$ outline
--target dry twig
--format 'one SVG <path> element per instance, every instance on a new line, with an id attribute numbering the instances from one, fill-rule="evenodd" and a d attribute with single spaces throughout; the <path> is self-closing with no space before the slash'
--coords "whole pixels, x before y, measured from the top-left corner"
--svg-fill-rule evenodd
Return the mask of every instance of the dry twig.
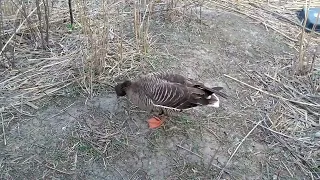
<path id="1" fill-rule="evenodd" d="M 6 145 L 7 144 L 6 139 L 5 129 L 4 122 L 3 114 L 2 113 L 3 109 L 4 108 L 0 109 L 0 113 L 2 122 L 2 127 L 3 135 L 4 145 Z"/>
<path id="2" fill-rule="evenodd" d="M 243 143 L 246 139 L 256 128 L 263 120 L 262 120 L 258 122 L 247 134 L 241 141 L 232 154 L 226 163 L 223 168 L 220 172 L 217 178 L 215 179 L 220 179 L 220 178 L 222 175 L 224 171 L 224 170 L 230 162 L 233 157 Z"/>
<path id="3" fill-rule="evenodd" d="M 27 20 L 37 9 L 38 8 L 34 8 L 26 17 L 23 21 L 18 27 L 16 30 L 7 41 L 5 44 L 2 48 L 0 52 L 0 56 L 2 54 L 7 46 L 11 41 L 16 34 L 16 32 L 17 34 L 23 25 Z M 43 4 L 42 3 L 40 4 L 39 5 L 39 6 Z"/>

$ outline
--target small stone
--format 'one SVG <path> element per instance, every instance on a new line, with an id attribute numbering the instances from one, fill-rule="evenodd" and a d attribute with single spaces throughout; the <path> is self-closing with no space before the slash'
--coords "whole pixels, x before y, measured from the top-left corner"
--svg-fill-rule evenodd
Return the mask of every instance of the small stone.
<path id="1" fill-rule="evenodd" d="M 277 180 L 278 178 L 278 176 L 277 175 L 273 175 L 273 180 Z"/>
<path id="2" fill-rule="evenodd" d="M 319 131 L 315 133 L 315 137 L 320 138 L 320 131 Z"/>

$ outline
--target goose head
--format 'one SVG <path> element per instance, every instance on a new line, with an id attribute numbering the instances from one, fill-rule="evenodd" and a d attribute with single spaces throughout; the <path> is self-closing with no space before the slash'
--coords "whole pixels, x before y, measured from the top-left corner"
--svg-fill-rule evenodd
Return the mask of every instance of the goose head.
<path id="1" fill-rule="evenodd" d="M 131 81 L 127 80 L 121 83 L 116 85 L 115 87 L 115 91 L 118 97 L 119 96 L 125 96 L 126 94 L 126 90 L 129 89 L 127 88 L 131 86 Z"/>

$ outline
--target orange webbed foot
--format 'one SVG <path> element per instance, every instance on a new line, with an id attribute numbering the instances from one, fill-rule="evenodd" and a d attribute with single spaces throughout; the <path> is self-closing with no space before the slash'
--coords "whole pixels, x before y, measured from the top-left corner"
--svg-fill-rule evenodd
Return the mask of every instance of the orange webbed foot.
<path id="1" fill-rule="evenodd" d="M 160 127 L 163 123 L 164 121 L 157 117 L 153 117 L 148 120 L 149 128 L 153 129 L 156 128 Z"/>

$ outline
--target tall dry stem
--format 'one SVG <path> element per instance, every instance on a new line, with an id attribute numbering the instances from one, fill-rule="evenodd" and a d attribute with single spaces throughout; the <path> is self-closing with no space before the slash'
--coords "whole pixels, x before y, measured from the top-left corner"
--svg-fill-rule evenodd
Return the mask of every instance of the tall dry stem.
<path id="1" fill-rule="evenodd" d="M 119 59 L 121 63 L 123 60 L 123 51 L 124 53 L 123 46 L 123 34 L 124 22 L 122 18 L 121 19 L 121 20 L 119 24 L 120 34 L 121 35 L 117 38 L 118 40 L 118 44 L 120 45 L 119 48 L 119 53 L 120 59 Z M 118 10 L 118 17 L 121 17 L 121 15 L 123 12 L 119 10 L 119 7 Z"/>
<path id="2" fill-rule="evenodd" d="M 304 23 L 302 29 L 301 35 L 299 43 L 299 60 L 297 68 L 296 73 L 303 74 L 310 72 L 312 69 L 307 67 L 307 65 L 309 65 L 307 61 L 306 63 L 306 58 L 305 56 L 311 42 L 311 38 L 312 36 L 315 32 L 316 24 L 318 24 L 319 18 L 319 14 L 317 14 L 317 16 L 316 21 L 311 30 L 306 41 L 306 45 L 304 47 L 303 42 L 305 36 L 306 24 L 309 12 L 310 4 L 310 2 L 309 2 L 305 16 Z M 312 61 L 310 67 L 312 67 L 314 62 L 313 58 L 311 61 Z"/>
<path id="3" fill-rule="evenodd" d="M 299 42 L 299 53 L 298 66 L 296 67 L 297 69 L 296 68 L 296 73 L 303 73 L 305 64 L 304 59 L 304 45 L 303 45 L 305 30 L 308 16 L 310 5 L 310 1 L 307 5 L 307 11 L 305 13 L 304 23 L 302 28 L 301 29 L 301 34 Z M 306 2 L 307 4 L 307 1 Z"/>
<path id="4" fill-rule="evenodd" d="M 87 46 L 90 45 L 88 38 L 84 38 L 84 41 L 83 46 L 86 46 L 80 49 L 83 56 L 82 61 L 82 65 L 80 69 L 81 73 L 82 79 L 79 85 L 80 85 L 85 92 L 85 93 L 90 94 L 91 94 L 91 89 L 89 84 L 90 78 L 90 63 L 87 59 L 87 56 L 88 52 L 86 51 L 89 47 Z M 80 0 L 76 2 L 80 3 L 78 5 L 80 11 L 79 18 L 80 18 L 79 21 L 81 25 L 81 30 L 84 35 L 87 36 L 89 30 L 88 29 L 88 23 L 85 4 L 84 1 L 85 0 Z"/>
<path id="5" fill-rule="evenodd" d="M 32 27 L 32 23 L 29 18 L 28 15 L 25 4 L 23 1 L 18 2 L 20 3 L 21 7 L 21 11 L 20 11 L 22 15 L 25 19 L 26 20 L 26 24 L 30 32 L 31 38 L 33 39 L 33 43 L 35 43 L 36 45 L 37 40 L 36 36 L 37 38 L 37 36 L 33 28 Z M 16 3 L 12 1 L 12 3 L 17 7 L 15 8 L 19 8 L 17 4 Z"/>
<path id="6" fill-rule="evenodd" d="M 148 37 L 150 22 L 150 15 L 147 15 L 147 18 L 145 22 L 145 26 L 143 32 L 143 46 L 144 54 L 146 55 L 148 53 L 149 47 L 149 35 Z M 153 1 L 150 2 L 152 3 L 147 5 L 145 15 L 151 11 L 151 9 Z"/>
<path id="7" fill-rule="evenodd" d="M 141 18 L 139 4 L 139 0 L 137 3 L 135 0 L 134 4 L 135 2 L 134 7 L 134 29 L 135 33 L 136 45 L 138 52 L 140 49 L 140 41 L 139 43 L 140 35 L 140 31 L 139 29 L 141 20 L 140 20 Z"/>
<path id="8" fill-rule="evenodd" d="M 101 35 L 102 39 L 100 42 L 101 43 L 100 47 L 101 47 L 99 51 L 99 67 L 98 72 L 99 76 L 104 73 L 105 67 L 104 63 L 105 61 L 105 57 L 108 52 L 108 45 L 109 27 L 109 19 L 108 8 L 107 10 L 108 5 L 106 1 L 107 0 L 103 0 L 102 2 L 102 6 L 101 8 L 103 16 L 103 25 L 99 34 Z"/>
<path id="9" fill-rule="evenodd" d="M 72 28 L 74 22 L 73 15 L 72 4 L 72 0 L 68 0 L 69 11 L 70 17 L 70 22 Z"/>
<path id="10" fill-rule="evenodd" d="M 155 0 L 151 0 L 150 2 L 145 1 L 147 0 L 142 0 L 142 4 L 141 1 L 135 2 L 134 9 L 134 29 L 135 33 L 136 45 L 138 53 L 144 52 L 142 53 L 146 54 L 148 52 L 149 46 L 149 35 L 148 37 L 150 22 L 150 12 L 152 11 L 152 7 Z"/>
<path id="11" fill-rule="evenodd" d="M 38 24 L 39 22 L 38 27 L 39 31 L 42 45 L 42 48 L 45 49 L 44 37 L 43 36 L 42 20 L 42 15 L 39 3 L 39 0 L 36 0 L 36 6 L 38 18 Z"/>
<path id="12" fill-rule="evenodd" d="M 0 51 L 3 47 L 3 39 L 1 38 L 3 34 L 3 30 L 4 32 L 3 27 L 4 29 L 3 22 L 3 9 L 4 9 L 3 5 L 3 1 L 0 1 Z"/>
<path id="13" fill-rule="evenodd" d="M 45 39 L 47 47 L 49 46 L 49 19 L 50 15 L 49 10 L 49 5 L 48 0 L 43 0 L 44 8 L 45 12 L 45 16 L 46 28 L 45 26 L 46 31 L 46 35 Z"/>

